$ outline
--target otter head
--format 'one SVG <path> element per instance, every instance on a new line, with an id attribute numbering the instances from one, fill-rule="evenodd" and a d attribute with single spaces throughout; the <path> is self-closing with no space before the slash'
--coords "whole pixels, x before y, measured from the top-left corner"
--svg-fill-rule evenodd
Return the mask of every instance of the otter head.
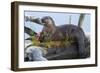
<path id="1" fill-rule="evenodd" d="M 54 27 L 55 25 L 54 21 L 50 16 L 46 16 L 41 19 L 41 20 L 44 26 L 49 27 Z"/>

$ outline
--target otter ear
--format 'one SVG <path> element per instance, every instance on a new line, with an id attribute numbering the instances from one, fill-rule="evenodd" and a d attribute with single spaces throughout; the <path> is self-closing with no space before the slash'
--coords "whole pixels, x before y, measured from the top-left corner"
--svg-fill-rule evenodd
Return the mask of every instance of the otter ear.
<path id="1" fill-rule="evenodd" d="M 47 17 L 50 19 L 52 19 L 52 17 L 50 16 Z"/>

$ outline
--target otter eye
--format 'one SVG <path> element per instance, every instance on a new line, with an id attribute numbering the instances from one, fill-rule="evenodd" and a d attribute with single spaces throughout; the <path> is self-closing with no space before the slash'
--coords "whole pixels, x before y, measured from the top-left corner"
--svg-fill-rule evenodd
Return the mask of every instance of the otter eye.
<path id="1" fill-rule="evenodd" d="M 45 23 L 42 24 L 47 27 L 47 24 Z"/>

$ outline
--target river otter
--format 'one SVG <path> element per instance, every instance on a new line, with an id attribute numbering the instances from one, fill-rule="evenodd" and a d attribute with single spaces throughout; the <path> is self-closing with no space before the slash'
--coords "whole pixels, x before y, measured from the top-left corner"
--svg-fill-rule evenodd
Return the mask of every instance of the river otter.
<path id="1" fill-rule="evenodd" d="M 42 35 L 41 33 L 40 40 L 41 42 L 46 41 L 52 40 L 53 41 L 60 41 L 64 40 L 68 38 L 74 39 L 75 42 L 76 40 L 76 45 L 78 49 L 79 50 L 77 50 L 79 54 L 79 58 L 85 58 L 86 57 L 85 44 L 85 35 L 83 30 L 81 30 L 83 29 L 75 25 L 69 24 L 65 24 L 60 26 L 56 26 L 54 21 L 50 16 L 46 16 L 42 18 L 41 21 L 44 26 L 43 30 L 42 31 Z"/>

